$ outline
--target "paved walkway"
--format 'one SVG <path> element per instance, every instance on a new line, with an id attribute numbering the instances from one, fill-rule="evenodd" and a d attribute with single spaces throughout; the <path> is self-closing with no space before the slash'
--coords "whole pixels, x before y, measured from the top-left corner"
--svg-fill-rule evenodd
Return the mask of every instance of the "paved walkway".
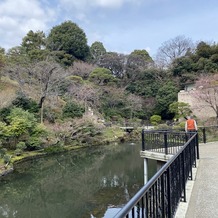
<path id="1" fill-rule="evenodd" d="M 218 218 L 218 142 L 209 142 L 211 143 L 201 144 L 199 149 L 200 153 L 200 159 L 198 163 L 197 171 L 190 198 L 185 218 Z"/>

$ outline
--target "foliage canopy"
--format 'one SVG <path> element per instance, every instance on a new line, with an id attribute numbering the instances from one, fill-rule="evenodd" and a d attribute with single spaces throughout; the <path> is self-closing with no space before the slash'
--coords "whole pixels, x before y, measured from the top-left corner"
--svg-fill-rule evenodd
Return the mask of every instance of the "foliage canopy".
<path id="1" fill-rule="evenodd" d="M 66 21 L 61 24 L 56 26 L 52 28 L 48 36 L 47 41 L 47 48 L 48 48 L 53 51 L 63 51 L 69 54 L 78 59 L 83 60 L 88 56 L 89 52 L 89 48 L 87 44 L 87 39 L 85 34 L 83 30 L 76 24 L 70 21 Z"/>

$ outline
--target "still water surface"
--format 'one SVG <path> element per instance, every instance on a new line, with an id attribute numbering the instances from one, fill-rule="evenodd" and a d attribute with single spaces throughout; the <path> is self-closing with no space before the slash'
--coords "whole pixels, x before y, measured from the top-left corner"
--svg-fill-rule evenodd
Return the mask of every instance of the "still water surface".
<path id="1" fill-rule="evenodd" d="M 98 147 L 81 149 L 76 151 L 46 157 L 26 162 L 18 165 L 14 173 L 5 177 L 0 180 L 0 217 L 5 218 L 112 218 L 133 195 L 140 189 L 143 184 L 143 160 L 139 154 L 141 147 L 140 143 L 137 144 L 129 143 L 117 144 Z M 156 172 L 156 164 L 150 160 L 149 165 L 149 178 Z"/>

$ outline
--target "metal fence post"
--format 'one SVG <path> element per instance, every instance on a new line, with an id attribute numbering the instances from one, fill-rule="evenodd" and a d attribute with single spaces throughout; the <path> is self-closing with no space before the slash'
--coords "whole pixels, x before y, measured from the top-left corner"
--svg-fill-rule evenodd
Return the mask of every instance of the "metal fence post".
<path id="1" fill-rule="evenodd" d="M 199 146 L 198 133 L 196 135 L 196 151 L 197 159 L 199 159 Z"/>
<path id="2" fill-rule="evenodd" d="M 183 151 L 181 155 L 182 162 L 180 163 L 182 166 L 182 181 L 183 195 L 184 202 L 186 202 L 186 186 L 185 171 L 185 156 L 184 158 L 185 154 Z"/>
<path id="3" fill-rule="evenodd" d="M 202 130 L 203 134 L 203 142 L 206 143 L 206 130 L 204 126 Z"/>
<path id="4" fill-rule="evenodd" d="M 172 207 L 171 203 L 172 199 L 171 198 L 171 190 L 170 192 L 171 188 L 171 183 L 170 179 L 171 181 L 170 170 L 170 166 L 167 170 L 167 203 L 168 201 L 167 210 L 167 217 L 170 218 L 172 217 L 171 210 L 171 205 Z"/>
<path id="5" fill-rule="evenodd" d="M 167 132 L 164 132 L 164 143 L 165 153 L 167 156 L 168 152 L 168 147 L 167 136 Z"/>
<path id="6" fill-rule="evenodd" d="M 145 151 L 145 142 L 144 133 L 144 129 L 142 129 L 142 151 Z"/>

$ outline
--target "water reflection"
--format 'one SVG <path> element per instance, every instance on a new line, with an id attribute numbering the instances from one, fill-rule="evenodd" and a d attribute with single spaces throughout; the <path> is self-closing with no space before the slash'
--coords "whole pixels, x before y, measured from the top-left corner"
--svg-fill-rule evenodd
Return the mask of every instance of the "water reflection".
<path id="1" fill-rule="evenodd" d="M 102 218 L 113 217 L 120 209 L 139 189 L 143 184 L 143 160 L 139 157 L 140 144 L 122 144 L 120 145 L 114 145 L 83 149 L 71 152 L 30 161 L 18 166 L 14 173 L 0 180 L 0 217 L 27 218 L 81 218 Z M 154 173 L 156 164 L 150 163 L 150 175 Z"/>

